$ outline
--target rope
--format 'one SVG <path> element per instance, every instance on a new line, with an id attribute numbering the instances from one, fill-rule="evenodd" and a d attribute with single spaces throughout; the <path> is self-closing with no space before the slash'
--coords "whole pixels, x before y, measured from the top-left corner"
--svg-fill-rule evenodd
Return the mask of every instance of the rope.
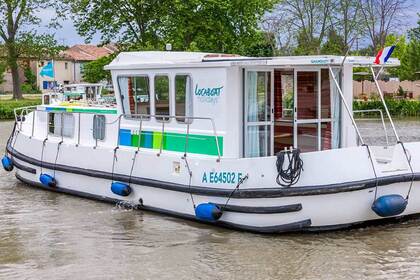
<path id="1" fill-rule="evenodd" d="M 64 142 L 62 141 L 60 141 L 57 146 L 57 150 L 55 159 L 54 164 L 53 174 L 53 178 L 55 178 L 56 172 L 56 166 L 59 153 L 60 148 L 62 143 Z"/>
<path id="2" fill-rule="evenodd" d="M 45 138 L 43 141 L 41 153 L 40 166 L 40 170 L 41 168 L 40 172 L 42 175 L 43 171 L 43 156 L 46 142 L 48 138 Z"/>
<path id="3" fill-rule="evenodd" d="M 300 156 L 300 149 L 294 149 L 290 151 L 281 151 L 277 154 L 277 158 L 276 165 L 278 173 L 276 180 L 277 184 L 283 187 L 289 187 L 295 184 L 299 181 L 300 176 L 303 169 L 303 162 Z M 288 164 L 286 169 L 283 168 L 284 163 L 285 159 L 285 155 L 287 155 Z"/>
<path id="4" fill-rule="evenodd" d="M 132 160 L 132 164 L 129 177 L 129 181 L 128 182 L 129 186 L 131 186 L 131 183 L 132 175 L 135 163 L 138 152 L 138 150 L 136 150 L 134 154 L 134 156 Z"/>
<path id="5" fill-rule="evenodd" d="M 249 174 L 246 174 L 244 177 L 239 180 L 237 185 L 236 186 L 230 194 L 225 204 L 222 208 L 223 209 L 227 206 L 230 200 L 233 195 L 239 188 L 242 183 L 249 178 Z"/>
<path id="6" fill-rule="evenodd" d="M 410 168 L 411 174 L 411 180 L 408 192 L 407 193 L 406 200 L 408 200 L 410 195 L 413 184 L 415 178 L 414 171 L 411 164 L 411 158 L 408 157 L 407 151 L 405 147 L 403 142 L 402 141 L 398 141 L 399 145 L 400 143 L 402 147 L 407 160 Z"/>
<path id="7" fill-rule="evenodd" d="M 185 156 L 181 158 L 185 159 L 183 160 L 185 161 L 189 176 L 189 181 L 188 188 L 191 199 L 193 205 L 194 211 L 196 207 L 196 205 L 191 191 L 192 177 L 192 172 L 189 166 L 189 164 L 187 160 L 186 156 Z"/>
<path id="8" fill-rule="evenodd" d="M 114 148 L 113 160 L 112 169 L 112 174 L 111 172 L 112 178 L 112 182 L 114 182 L 114 173 L 115 161 L 117 161 L 116 151 L 120 148 L 119 147 L 115 147 L 117 148 Z"/>

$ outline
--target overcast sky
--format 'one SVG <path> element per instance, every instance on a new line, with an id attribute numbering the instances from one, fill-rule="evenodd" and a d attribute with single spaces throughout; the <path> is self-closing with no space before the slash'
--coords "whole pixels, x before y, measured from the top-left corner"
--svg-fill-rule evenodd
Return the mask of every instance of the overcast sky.
<path id="1" fill-rule="evenodd" d="M 70 46 L 76 44 L 81 44 L 85 43 L 84 38 L 78 35 L 76 30 L 71 20 L 68 20 L 61 23 L 63 27 L 54 31 L 56 40 L 61 44 Z M 417 20 L 417 13 L 420 13 L 420 0 L 413 0 L 413 8 L 406 12 L 408 17 L 406 30 L 416 26 Z M 47 24 L 49 19 L 54 15 L 54 11 L 45 10 L 39 13 L 41 18 L 45 19 L 45 24 Z M 37 28 L 40 32 L 51 33 L 51 29 L 44 27 L 40 27 L 42 28 Z M 91 43 L 96 44 L 100 43 L 100 38 L 99 34 L 94 37 Z"/>

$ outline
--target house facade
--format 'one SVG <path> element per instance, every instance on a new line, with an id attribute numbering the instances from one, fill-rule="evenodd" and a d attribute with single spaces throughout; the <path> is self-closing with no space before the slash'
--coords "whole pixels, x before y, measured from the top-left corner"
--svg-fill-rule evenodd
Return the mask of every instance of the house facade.
<path id="1" fill-rule="evenodd" d="M 62 84 L 63 85 L 83 82 L 83 77 L 84 65 L 89 62 L 96 60 L 102 57 L 110 55 L 117 51 L 117 48 L 113 45 L 105 45 L 100 47 L 92 45 L 75 45 L 70 48 L 61 52 L 58 58 L 51 60 L 43 60 L 39 61 L 36 68 L 37 78 L 37 84 L 41 90 L 46 91 L 58 84 Z"/>

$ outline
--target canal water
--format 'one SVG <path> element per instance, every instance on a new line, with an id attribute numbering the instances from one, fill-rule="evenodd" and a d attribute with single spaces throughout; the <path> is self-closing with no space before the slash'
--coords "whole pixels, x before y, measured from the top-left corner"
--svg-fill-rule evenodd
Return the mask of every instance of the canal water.
<path id="1" fill-rule="evenodd" d="M 20 182 L 12 174 L 8 174 L 1 169 L 0 174 L 0 279 L 194 279 L 418 279 L 420 275 L 420 218 L 400 223 L 333 232 L 301 234 L 259 235 L 212 227 L 151 213 L 124 209 L 112 205 L 31 188 Z M 405 120 L 396 122 L 397 129 L 402 132 L 404 140 L 420 141 L 420 120 Z M 385 142 L 380 124 L 374 121 L 362 122 L 362 133 L 368 136 L 370 141 Z M 4 150 L 4 145 L 12 127 L 12 122 L 0 122 L 0 148 Z"/>

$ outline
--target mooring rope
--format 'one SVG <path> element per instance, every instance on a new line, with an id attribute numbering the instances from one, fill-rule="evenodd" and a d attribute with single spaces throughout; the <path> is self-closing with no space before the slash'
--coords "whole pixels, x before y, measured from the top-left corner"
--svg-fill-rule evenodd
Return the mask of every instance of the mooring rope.
<path id="1" fill-rule="evenodd" d="M 112 177 L 112 182 L 114 182 L 114 172 L 115 162 L 117 161 L 117 157 L 116 153 L 119 148 L 118 146 L 114 148 L 113 158 L 112 171 L 111 175 Z"/>
<path id="2" fill-rule="evenodd" d="M 46 142 L 48 138 L 47 136 L 43 141 L 42 144 L 41 154 L 40 165 L 40 172 L 42 175 L 43 171 L 43 156 Z"/>
<path id="3" fill-rule="evenodd" d="M 236 186 L 230 194 L 225 204 L 222 208 L 222 210 L 227 206 L 231 198 L 235 192 L 239 189 L 240 185 L 241 185 L 249 178 L 249 174 L 247 173 L 243 178 L 239 179 L 237 184 Z"/>
<path id="4" fill-rule="evenodd" d="M 189 176 L 189 180 L 188 189 L 193 206 L 194 211 L 196 207 L 196 206 L 193 196 L 192 191 L 191 193 L 192 176 L 193 175 L 188 162 L 186 156 L 183 156 L 184 161 L 185 161 Z"/>
<path id="5" fill-rule="evenodd" d="M 413 184 L 415 178 L 414 171 L 411 164 L 411 156 L 409 159 L 406 148 L 405 147 L 403 142 L 402 141 L 398 141 L 399 145 L 400 143 L 402 147 L 406 158 L 408 162 L 409 167 L 411 172 L 411 180 L 409 188 L 407 194 L 406 198 L 407 202 L 411 193 L 411 191 Z"/>
<path id="6" fill-rule="evenodd" d="M 63 142 L 64 141 L 60 141 L 57 146 L 57 150 L 55 159 L 54 163 L 53 176 L 55 179 L 56 171 L 56 166 L 57 162 L 60 149 L 61 145 Z"/>
<path id="7" fill-rule="evenodd" d="M 134 154 L 134 157 L 132 159 L 132 164 L 129 177 L 128 185 L 131 187 L 131 183 L 132 175 L 136 159 L 138 152 L 138 150 L 136 150 Z"/>

